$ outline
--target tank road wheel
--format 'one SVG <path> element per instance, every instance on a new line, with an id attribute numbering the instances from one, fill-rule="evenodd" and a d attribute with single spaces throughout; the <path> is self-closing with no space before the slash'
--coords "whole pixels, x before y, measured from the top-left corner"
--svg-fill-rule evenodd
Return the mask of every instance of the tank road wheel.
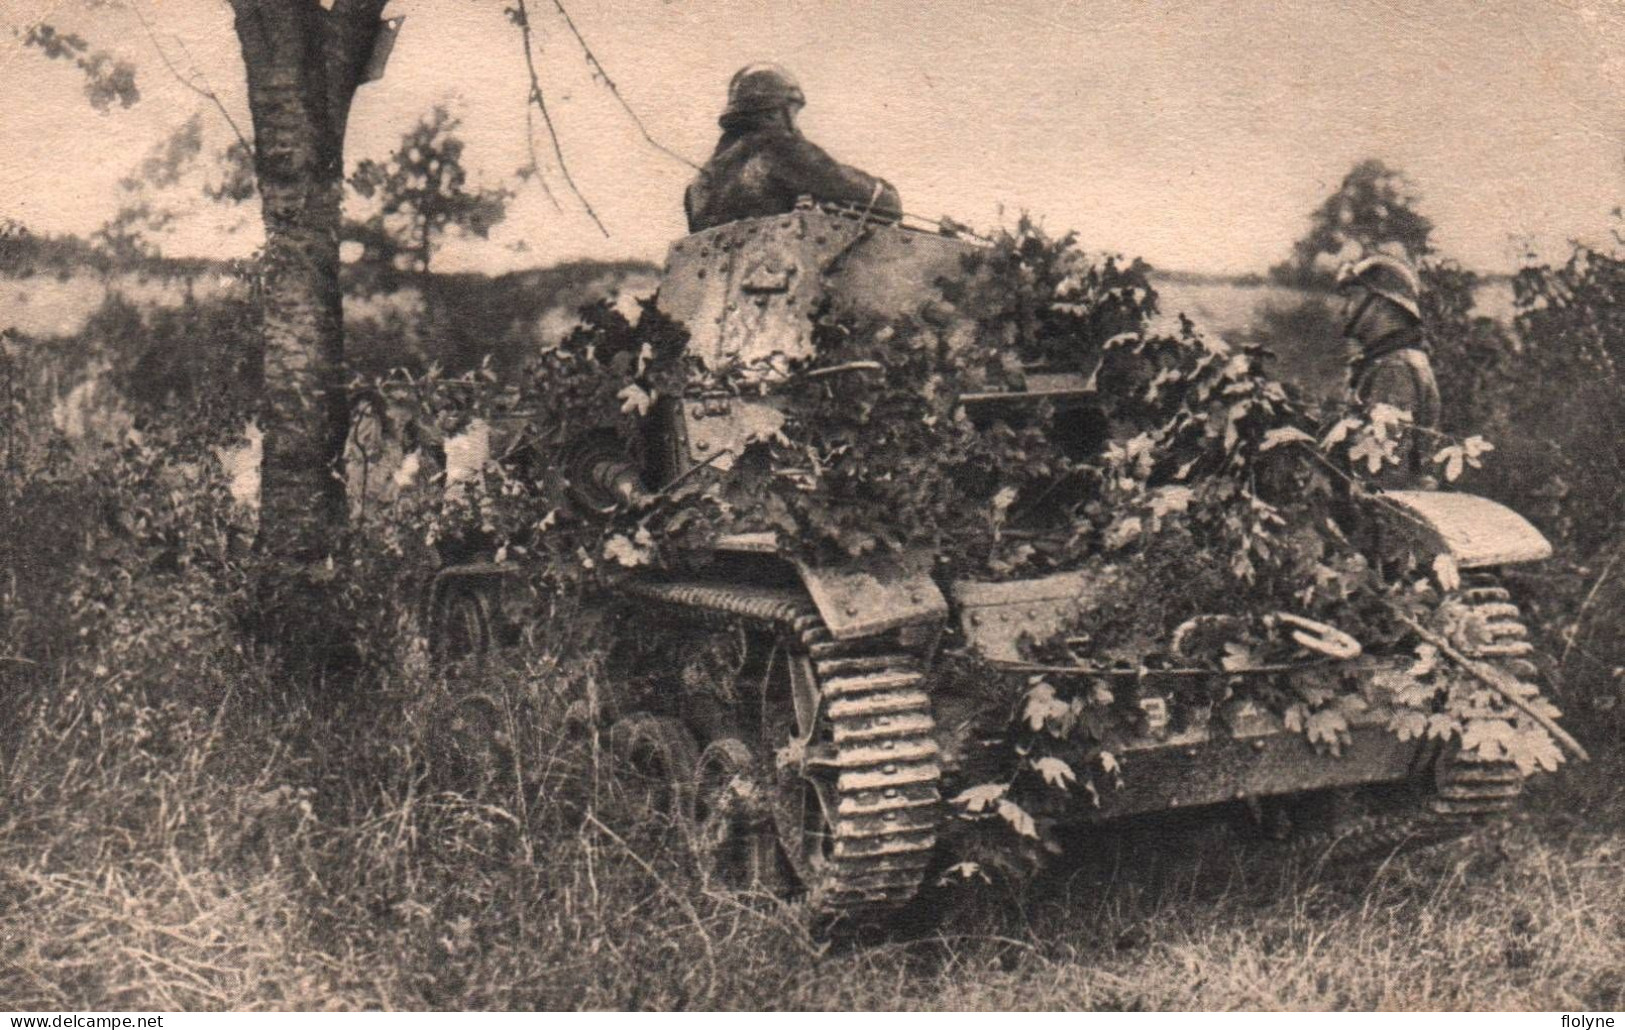
<path id="1" fill-rule="evenodd" d="M 698 760 L 698 749 L 688 729 L 678 719 L 639 712 L 623 717 L 611 727 L 609 735 L 610 753 L 614 778 L 621 785 L 630 825 L 639 826 L 661 823 L 686 831 L 694 816 L 694 773 Z"/>
<path id="2" fill-rule="evenodd" d="M 655 604 L 687 632 L 724 630 L 746 634 L 746 651 L 732 672 L 722 707 L 709 718 L 713 739 L 737 738 L 749 747 L 781 861 L 805 890 L 811 910 L 821 919 L 839 918 L 862 924 L 876 922 L 916 896 L 933 855 L 941 816 L 939 751 L 922 660 L 889 635 L 836 642 L 806 596 L 798 591 L 711 582 L 633 584 L 630 593 Z M 724 744 L 713 755 L 702 780 L 712 783 L 748 763 L 742 750 Z"/>
<path id="3" fill-rule="evenodd" d="M 441 660 L 453 662 L 484 655 L 492 645 L 492 616 L 486 595 L 473 584 L 453 582 L 436 599 L 433 612 L 433 651 Z"/>
<path id="4" fill-rule="evenodd" d="M 735 737 L 712 741 L 701 754 L 695 774 L 695 829 L 693 850 L 699 867 L 710 880 L 735 890 L 777 890 L 781 885 L 778 850 L 767 809 L 765 788 L 761 778 L 761 765 L 746 745 Z"/>
<path id="5" fill-rule="evenodd" d="M 842 656 L 840 645 L 781 639 L 774 647 L 764 682 L 762 713 L 763 755 L 771 757 L 773 776 L 770 793 L 772 820 L 784 855 L 817 913 L 866 921 L 896 908 L 916 895 L 934 849 L 940 816 L 940 765 L 925 677 L 913 656 L 903 653 Z"/>

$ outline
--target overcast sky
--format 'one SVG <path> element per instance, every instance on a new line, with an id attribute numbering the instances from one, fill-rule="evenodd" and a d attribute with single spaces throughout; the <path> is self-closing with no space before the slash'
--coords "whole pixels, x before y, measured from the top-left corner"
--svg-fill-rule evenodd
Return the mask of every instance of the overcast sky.
<path id="1" fill-rule="evenodd" d="M 1029 209 L 1053 229 L 1076 229 L 1090 248 L 1139 254 L 1161 267 L 1220 272 L 1261 271 L 1284 256 L 1313 208 L 1359 158 L 1378 156 L 1410 174 L 1443 251 L 1480 270 L 1510 270 L 1530 246 L 1552 257 L 1570 237 L 1605 242 L 1625 186 L 1625 5 L 1615 0 L 1392 0 L 1136 3 L 1125 0 L 839 0 L 565 0 L 583 34 L 654 135 L 697 162 L 713 147 L 726 80 L 741 63 L 777 59 L 798 73 L 808 97 L 802 128 L 836 156 L 891 179 L 911 212 L 989 226 Z M 241 67 L 226 0 L 123 0 L 123 9 L 70 0 L 0 0 L 0 211 L 40 231 L 89 233 L 118 207 L 117 179 L 202 103 L 168 76 L 127 5 L 139 1 L 181 70 L 197 67 L 247 129 Z M 549 178 L 566 208 L 561 214 L 530 184 L 490 242 L 448 245 L 439 267 L 499 270 L 579 256 L 657 258 L 682 230 L 681 192 L 692 171 L 650 147 L 590 71 L 550 0 L 528 0 L 541 38 L 540 67 L 571 172 L 611 233 L 606 240 L 570 200 L 556 169 Z M 506 0 L 393 0 L 386 13 L 407 18 L 384 81 L 363 87 L 351 117 L 347 159 L 381 155 L 435 102 L 461 115 L 475 177 L 495 185 L 525 163 L 525 72 L 517 31 L 501 13 Z M 20 48 L 12 31 L 43 17 L 137 62 L 144 98 L 135 108 L 97 115 L 82 98 L 77 71 Z M 257 207 L 231 214 L 205 212 L 165 246 L 170 253 L 244 253 L 256 241 Z M 204 108 L 211 150 L 231 140 L 219 114 Z"/>

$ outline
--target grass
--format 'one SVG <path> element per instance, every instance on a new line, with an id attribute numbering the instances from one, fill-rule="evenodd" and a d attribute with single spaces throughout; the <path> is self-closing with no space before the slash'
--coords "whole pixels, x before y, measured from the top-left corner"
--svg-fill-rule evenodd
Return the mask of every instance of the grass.
<path id="1" fill-rule="evenodd" d="M 701 882 L 666 828 L 621 817 L 615 782 L 584 749 L 551 733 L 569 679 L 554 668 L 498 670 L 485 683 L 501 699 L 515 747 L 492 782 L 454 784 L 434 768 L 439 684 L 428 678 L 342 697 L 282 693 L 245 658 L 216 653 L 152 673 L 165 698 L 156 705 L 135 676 L 61 680 L 15 735 L 0 813 L 0 1009 L 1012 1008 L 1115 1009 L 1618 1009 L 1625 975 L 1625 766 L 1619 755 L 1546 783 L 1516 823 L 1492 837 L 1350 870 L 1291 865 L 1230 841 L 1219 822 L 1197 820 L 1089 837 L 1080 857 L 1019 893 L 936 891 L 908 936 L 834 947 L 811 936 L 797 904 L 732 894 Z"/>

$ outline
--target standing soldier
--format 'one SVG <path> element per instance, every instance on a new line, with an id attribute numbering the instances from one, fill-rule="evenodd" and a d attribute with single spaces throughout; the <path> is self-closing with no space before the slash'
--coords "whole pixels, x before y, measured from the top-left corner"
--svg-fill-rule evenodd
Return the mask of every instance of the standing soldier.
<path id="1" fill-rule="evenodd" d="M 1381 403 L 1410 414 L 1412 430 L 1404 433 L 1399 451 L 1400 465 L 1378 477 L 1381 485 L 1399 489 L 1430 484 L 1427 468 L 1428 436 L 1439 427 L 1441 400 L 1429 357 L 1431 348 L 1424 331 L 1420 305 L 1421 281 L 1415 269 L 1405 260 L 1384 254 L 1375 254 L 1341 268 L 1337 280 L 1344 322 L 1343 335 L 1359 347 L 1349 366 L 1350 399 L 1367 408 Z"/>
<path id="2" fill-rule="evenodd" d="M 799 133 L 794 119 L 806 100 L 798 83 L 788 71 L 774 64 L 760 63 L 741 68 L 729 83 L 727 106 L 719 120 L 723 133 L 711 158 L 685 192 L 685 208 L 691 233 L 741 219 L 789 213 L 803 195 L 820 202 L 850 205 L 890 218 L 901 218 L 899 194 L 888 182 L 840 163 Z"/>

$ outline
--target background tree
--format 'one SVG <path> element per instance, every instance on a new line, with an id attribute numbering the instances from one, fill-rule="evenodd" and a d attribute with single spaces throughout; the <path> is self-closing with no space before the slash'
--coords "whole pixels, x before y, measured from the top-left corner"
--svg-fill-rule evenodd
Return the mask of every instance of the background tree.
<path id="1" fill-rule="evenodd" d="M 1282 284 L 1304 287 L 1329 286 L 1337 263 L 1373 251 L 1401 251 L 1414 262 L 1433 252 L 1430 241 L 1433 223 L 1416 210 L 1417 194 L 1402 172 L 1373 157 L 1355 165 L 1337 188 L 1310 216 L 1311 227 L 1307 235 L 1294 244 L 1290 259 L 1271 268 L 1271 277 Z"/>
<path id="2" fill-rule="evenodd" d="M 464 143 L 455 133 L 461 122 L 438 105 L 401 139 L 400 146 L 381 162 L 370 159 L 362 160 L 348 181 L 360 196 L 378 201 L 376 212 L 362 223 L 356 237 L 366 246 L 387 250 L 367 257 L 406 258 L 414 271 L 428 272 L 437 246 L 447 231 L 454 228 L 465 234 L 487 239 L 492 228 L 506 217 L 506 202 L 515 194 L 506 189 L 467 188 L 468 174 L 462 162 Z"/>
<path id="3" fill-rule="evenodd" d="M 183 192 L 176 189 L 195 167 L 203 150 L 203 128 L 201 115 L 193 114 L 166 139 L 153 146 L 136 168 L 118 182 L 122 200 L 117 212 L 91 235 L 92 242 L 107 252 L 113 261 L 110 271 L 129 266 L 133 262 L 161 256 L 160 234 L 187 214 L 188 203 L 170 194 Z M 187 199 L 195 202 L 195 188 Z"/>
<path id="4" fill-rule="evenodd" d="M 89 42 L 77 34 L 60 32 L 50 24 L 36 23 L 20 33 L 23 45 L 39 49 L 47 58 L 69 62 L 78 67 L 85 77 L 84 89 L 86 98 L 97 111 L 107 112 L 115 101 L 127 109 L 140 99 L 141 94 L 136 82 L 136 69 L 129 62 L 116 59 L 106 51 L 91 50 Z"/>

